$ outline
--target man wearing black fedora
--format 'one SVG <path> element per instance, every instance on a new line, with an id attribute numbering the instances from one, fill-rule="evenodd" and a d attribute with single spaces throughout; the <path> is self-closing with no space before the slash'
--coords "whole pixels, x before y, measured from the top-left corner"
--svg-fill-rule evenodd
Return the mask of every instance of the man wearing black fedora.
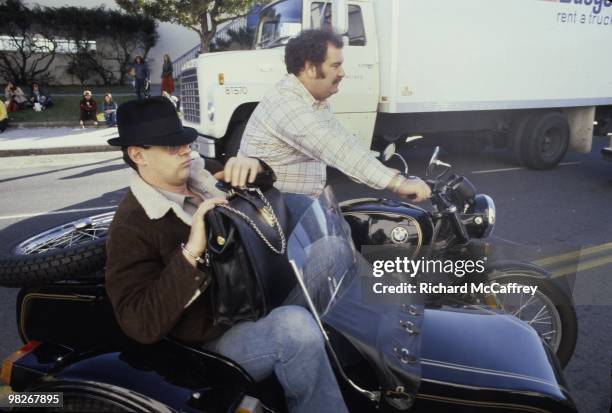
<path id="1" fill-rule="evenodd" d="M 226 202 L 224 194 L 215 187 L 218 177 L 238 186 L 253 181 L 258 173 L 271 173 L 255 158 L 231 158 L 222 172 L 214 176 L 204 168 L 204 162 L 189 146 L 198 136 L 194 129 L 183 127 L 171 102 L 162 96 L 150 99 L 129 101 L 118 107 L 117 116 L 119 136 L 108 141 L 110 145 L 121 146 L 125 162 L 135 170 L 128 192 L 120 203 L 108 233 L 107 248 L 106 288 L 118 322 L 125 334 L 141 343 L 154 343 L 169 335 L 191 345 L 204 345 L 236 361 L 256 380 L 262 380 L 275 372 L 284 389 L 288 406 L 292 412 L 348 412 L 328 360 L 321 334 L 313 318 L 307 310 L 299 306 L 281 306 L 257 321 L 238 323 L 228 330 L 212 324 L 208 286 L 211 282 L 210 268 L 199 265 L 206 248 L 204 215 L 218 204 Z"/>

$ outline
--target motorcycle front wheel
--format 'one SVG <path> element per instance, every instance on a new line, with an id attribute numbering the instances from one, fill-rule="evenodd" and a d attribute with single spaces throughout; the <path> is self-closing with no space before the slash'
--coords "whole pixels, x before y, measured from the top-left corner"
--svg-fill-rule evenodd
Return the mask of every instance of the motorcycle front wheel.
<path id="1" fill-rule="evenodd" d="M 73 279 L 92 274 L 103 269 L 106 259 L 105 241 L 109 226 L 114 216 L 114 211 L 73 221 L 51 229 L 24 240 L 11 250 L 10 254 L 0 258 L 0 286 L 18 288 L 56 281 Z"/>
<path id="2" fill-rule="evenodd" d="M 536 292 L 532 295 L 528 293 L 495 293 L 495 300 L 498 307 L 503 311 L 515 316 L 531 326 L 550 347 L 555 353 L 562 367 L 566 366 L 573 354 L 577 339 L 578 329 L 576 312 L 570 297 L 551 281 L 549 272 L 541 268 L 530 264 L 515 264 L 504 268 L 500 268 L 491 272 L 488 279 L 490 283 L 508 284 L 515 283 L 520 285 L 537 287 Z"/>

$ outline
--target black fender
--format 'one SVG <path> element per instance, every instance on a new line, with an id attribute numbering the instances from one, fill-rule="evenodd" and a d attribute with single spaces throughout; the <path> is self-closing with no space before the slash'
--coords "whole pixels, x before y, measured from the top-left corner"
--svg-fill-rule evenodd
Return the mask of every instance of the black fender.
<path id="1" fill-rule="evenodd" d="M 426 309 L 421 330 L 422 336 L 421 356 L 422 378 L 416 405 L 427 408 L 416 411 L 457 412 L 493 411 L 502 412 L 577 413 L 576 407 L 555 357 L 548 347 L 544 346 L 536 332 L 512 316 L 494 311 L 483 306 L 444 306 L 436 309 Z"/>
<path id="2" fill-rule="evenodd" d="M 486 266 L 488 280 L 501 276 L 510 276 L 515 269 L 520 276 L 533 277 L 548 282 L 559 290 L 567 299 L 570 304 L 573 305 L 572 287 L 567 277 L 555 277 L 547 270 L 535 264 L 512 260 L 500 260 L 498 261 L 488 262 Z"/>
<path id="3" fill-rule="evenodd" d="M 74 351 L 66 347 L 44 343 L 15 363 L 11 387 L 17 391 L 61 391 L 67 394 L 76 394 L 116 401 L 128 410 L 153 411 L 196 411 L 225 412 L 237 406 L 246 393 L 258 397 L 253 380 L 241 367 L 220 355 L 193 348 L 169 339 L 165 339 L 159 343 L 152 345 L 135 345 L 120 349 Z"/>

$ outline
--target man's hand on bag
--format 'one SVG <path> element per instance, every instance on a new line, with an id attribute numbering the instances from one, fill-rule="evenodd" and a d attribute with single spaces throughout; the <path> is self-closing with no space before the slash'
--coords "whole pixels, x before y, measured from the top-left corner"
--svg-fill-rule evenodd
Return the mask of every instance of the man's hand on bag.
<path id="1" fill-rule="evenodd" d="M 401 176 L 402 182 L 397 188 L 396 193 L 401 196 L 409 199 L 414 202 L 421 202 L 426 200 L 430 198 L 431 194 L 431 190 L 429 186 L 422 180 L 418 178 L 413 178 L 409 179 Z M 394 178 L 398 180 L 398 177 Z"/>
<path id="2" fill-rule="evenodd" d="M 188 250 L 192 254 L 197 257 L 200 257 L 205 251 L 207 244 L 204 217 L 205 214 L 219 204 L 226 204 L 227 200 L 223 198 L 217 197 L 208 199 L 202 202 L 194 214 L 189 238 L 184 248 Z M 183 254 L 191 264 L 196 265 L 195 259 L 183 250 Z"/>
<path id="3" fill-rule="evenodd" d="M 225 181 L 236 187 L 244 187 L 247 183 L 253 183 L 258 173 L 260 173 L 264 171 L 263 167 L 258 159 L 245 157 L 231 157 L 226 163 L 223 171 L 218 172 L 214 175 L 216 179 Z"/>

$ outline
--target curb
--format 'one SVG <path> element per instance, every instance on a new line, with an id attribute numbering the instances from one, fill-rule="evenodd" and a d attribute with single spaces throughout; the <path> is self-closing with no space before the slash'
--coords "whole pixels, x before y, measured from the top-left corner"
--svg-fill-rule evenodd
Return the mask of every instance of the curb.
<path id="1" fill-rule="evenodd" d="M 5 150 L 0 150 L 0 157 L 26 156 L 35 155 L 44 155 L 69 154 L 99 152 L 120 151 L 120 148 L 107 145 L 90 145 L 88 146 L 56 147 L 44 148 L 13 149 Z"/>
<path id="2" fill-rule="evenodd" d="M 58 121 L 36 122 L 10 122 L 8 126 L 11 128 L 19 129 L 42 128 L 65 127 L 80 128 L 78 120 L 76 121 Z M 98 126 L 88 126 L 88 128 L 103 128 L 107 126 L 104 124 L 99 124 L 105 122 L 99 122 Z"/>

